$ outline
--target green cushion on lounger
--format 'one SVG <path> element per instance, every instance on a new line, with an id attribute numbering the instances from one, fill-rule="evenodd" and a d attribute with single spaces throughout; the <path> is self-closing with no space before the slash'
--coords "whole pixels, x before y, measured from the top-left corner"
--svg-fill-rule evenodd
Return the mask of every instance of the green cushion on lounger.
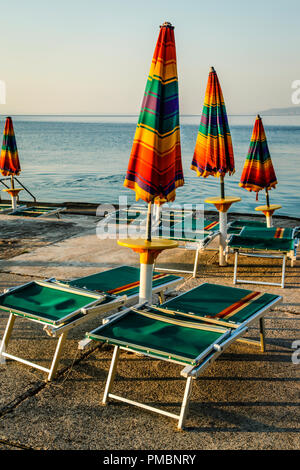
<path id="1" fill-rule="evenodd" d="M 90 339 L 98 340 L 112 344 L 128 347 L 137 351 L 143 351 L 164 357 L 170 357 L 189 364 L 195 364 L 197 356 L 207 349 L 210 345 L 215 343 L 224 333 L 189 328 L 147 317 L 133 311 L 130 311 L 127 315 L 108 325 L 87 335 Z"/>
<path id="2" fill-rule="evenodd" d="M 7 210 L 7 209 L 11 209 L 12 207 L 12 205 L 10 204 L 0 204 L 0 211 Z"/>
<path id="3" fill-rule="evenodd" d="M 213 232 L 219 231 L 219 223 L 210 221 L 206 219 L 202 219 L 191 217 L 185 217 L 182 221 L 172 225 L 165 224 L 159 228 L 159 236 L 170 238 L 180 241 L 199 241 L 204 242 L 205 238 Z"/>
<path id="4" fill-rule="evenodd" d="M 139 210 L 127 210 L 129 211 L 123 210 L 118 210 L 116 211 L 108 214 L 107 217 L 110 216 L 112 217 L 112 222 L 116 222 L 114 223 L 119 224 L 125 223 L 127 224 L 140 217 L 141 213 Z"/>
<path id="5" fill-rule="evenodd" d="M 125 294 L 129 297 L 133 295 L 137 295 L 139 292 L 139 287 L 140 273 L 140 269 L 132 266 L 120 266 L 120 267 L 72 280 L 67 284 L 77 287 L 84 288 L 90 291 L 96 291 L 112 293 L 116 295 L 123 295 Z M 153 288 L 177 280 L 178 276 L 169 274 L 165 274 L 154 271 L 153 278 Z"/>
<path id="6" fill-rule="evenodd" d="M 228 244 L 229 247 L 234 248 L 239 248 L 249 250 L 273 251 L 286 252 L 294 250 L 294 240 L 288 239 L 274 239 L 255 237 L 246 237 L 239 235 L 232 235 L 232 236 Z"/>
<path id="7" fill-rule="evenodd" d="M 229 224 L 233 228 L 238 228 L 242 229 L 244 227 L 263 228 L 266 228 L 266 224 L 267 223 L 258 221 L 252 220 L 235 220 Z"/>
<path id="8" fill-rule="evenodd" d="M 205 283 L 169 301 L 165 302 L 162 306 L 168 309 L 187 314 L 191 314 L 191 318 L 194 322 L 193 314 L 196 318 L 197 315 L 223 319 L 229 318 L 231 322 L 237 323 L 241 323 L 257 312 L 279 296 L 271 294 L 264 294 L 260 296 L 259 292 L 233 287 Z"/>
<path id="9" fill-rule="evenodd" d="M 265 228 L 267 227 L 262 228 L 244 227 L 241 232 L 240 235 L 246 237 L 262 238 L 271 239 L 273 238 L 278 239 L 292 239 L 293 237 L 293 229 L 291 228 L 283 228 L 277 227 Z"/>
<path id="10" fill-rule="evenodd" d="M 37 318 L 42 321 L 48 322 L 53 324 L 63 319 L 73 312 L 84 307 L 97 300 L 97 295 L 83 295 L 42 285 L 32 282 L 15 291 L 7 292 L 0 297 L 0 309 L 9 310 L 18 315 L 31 317 L 32 318 Z"/>

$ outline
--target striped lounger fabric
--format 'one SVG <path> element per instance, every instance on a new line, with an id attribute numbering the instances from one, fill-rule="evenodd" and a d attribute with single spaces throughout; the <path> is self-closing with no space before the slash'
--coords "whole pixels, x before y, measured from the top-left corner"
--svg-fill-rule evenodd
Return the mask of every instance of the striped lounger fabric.
<path id="1" fill-rule="evenodd" d="M 0 359 L 10 358 L 39 369 L 48 374 L 48 381 L 52 380 L 56 374 L 63 345 L 70 330 L 96 315 L 106 315 L 114 313 L 127 304 L 137 302 L 139 295 L 139 269 L 131 266 L 124 266 L 70 281 L 69 283 L 64 283 L 51 278 L 47 281 L 31 282 L 9 290 L 0 296 L 0 310 L 10 312 L 0 351 Z M 57 347 L 50 368 L 46 368 L 12 355 L 6 352 L 16 317 L 36 322 L 42 325 L 44 330 L 50 336 L 58 339 Z M 155 272 L 153 276 L 153 292 L 158 293 L 162 302 L 164 298 L 164 292 L 174 289 L 184 278 Z"/>
<path id="2" fill-rule="evenodd" d="M 103 397 L 103 404 L 110 398 L 114 399 L 174 418 L 178 421 L 178 428 L 183 428 L 186 417 L 193 378 L 197 378 L 213 361 L 235 341 L 243 341 L 252 344 L 259 344 L 264 352 L 265 346 L 264 325 L 263 318 L 267 311 L 282 300 L 281 296 L 242 289 L 205 283 L 164 303 L 160 306 L 150 306 L 146 304 L 138 307 L 127 309 L 117 317 L 109 317 L 101 326 L 85 335 L 90 339 L 113 345 L 114 349 L 112 360 Z M 136 352 L 145 356 L 182 365 L 181 375 L 186 378 L 186 386 L 179 414 L 172 413 L 113 394 L 111 392 L 121 350 Z M 260 342 L 243 337 L 250 325 L 258 321 L 260 326 Z"/>

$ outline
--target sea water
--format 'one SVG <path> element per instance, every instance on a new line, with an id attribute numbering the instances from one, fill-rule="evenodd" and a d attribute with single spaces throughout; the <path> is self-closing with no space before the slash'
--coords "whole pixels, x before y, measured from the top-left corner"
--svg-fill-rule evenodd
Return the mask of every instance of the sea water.
<path id="1" fill-rule="evenodd" d="M 129 203 L 134 202 L 135 196 L 132 190 L 123 187 L 138 116 L 53 116 L 19 116 L 12 116 L 13 120 L 21 167 L 20 180 L 36 197 L 38 201 L 63 203 L 68 201 L 96 203 L 118 203 L 119 196 L 127 196 Z M 300 116 L 262 116 L 270 152 L 278 182 L 277 188 L 270 191 L 270 203 L 281 204 L 282 208 L 275 213 L 279 214 L 300 217 Z M 177 190 L 176 202 L 202 204 L 205 198 L 220 195 L 220 186 L 219 179 L 214 177 L 200 178 L 190 168 L 200 120 L 200 116 L 180 116 L 182 157 L 185 185 Z M 260 192 L 257 202 L 255 193 L 251 193 L 239 187 L 240 178 L 249 147 L 255 116 L 243 116 L 228 116 L 232 138 L 236 170 L 234 175 L 225 177 L 225 192 L 227 196 L 241 197 L 241 201 L 232 206 L 231 211 L 254 213 L 254 208 L 259 204 L 265 204 L 264 190 Z M 0 130 L 4 128 L 5 116 L 0 116 Z M 23 191 L 22 200 L 31 200 L 30 196 Z M 205 203 L 205 209 L 215 209 L 210 205 Z"/>

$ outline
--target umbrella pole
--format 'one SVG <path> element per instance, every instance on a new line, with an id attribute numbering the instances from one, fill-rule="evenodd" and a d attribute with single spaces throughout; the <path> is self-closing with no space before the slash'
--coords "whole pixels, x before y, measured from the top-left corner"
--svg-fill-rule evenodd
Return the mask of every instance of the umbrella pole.
<path id="1" fill-rule="evenodd" d="M 220 185 L 221 193 L 221 199 L 225 199 L 225 190 L 224 179 L 224 175 L 220 175 L 220 183 L 221 187 Z"/>
<path id="2" fill-rule="evenodd" d="M 152 289 L 153 267 L 154 261 L 151 260 L 151 256 L 147 257 L 145 254 L 140 256 L 140 284 L 139 299 L 139 303 L 147 302 L 152 304 Z M 151 242 L 152 238 L 151 236 L 152 226 L 152 203 L 151 200 L 148 204 L 147 218 L 146 231 L 146 238 L 147 242 Z"/>
<path id="3" fill-rule="evenodd" d="M 225 266 L 227 265 L 226 260 L 225 253 L 227 237 L 227 210 L 226 212 L 222 211 L 219 211 L 219 225 L 220 231 L 219 252 L 219 265 L 221 266 Z M 221 195 L 221 199 L 225 199 L 225 194 L 224 175 L 220 175 L 220 183 Z"/>
<path id="4" fill-rule="evenodd" d="M 266 213 L 266 220 L 267 226 L 268 228 L 272 227 L 272 216 L 270 212 L 268 210 Z M 266 199 L 266 203 L 268 208 L 270 207 L 269 194 L 268 190 L 269 189 L 265 188 Z"/>
<path id="5" fill-rule="evenodd" d="M 11 195 L 12 203 L 12 209 L 15 210 L 17 209 L 17 198 L 15 194 L 14 195 L 14 191 L 12 191 Z M 15 189 L 14 182 L 14 178 L 12 174 L 11 177 L 11 189 L 14 190 Z"/>
<path id="6" fill-rule="evenodd" d="M 147 241 L 151 242 L 152 223 L 151 216 L 152 206 L 152 202 L 150 201 L 148 204 L 147 218 L 146 233 Z"/>

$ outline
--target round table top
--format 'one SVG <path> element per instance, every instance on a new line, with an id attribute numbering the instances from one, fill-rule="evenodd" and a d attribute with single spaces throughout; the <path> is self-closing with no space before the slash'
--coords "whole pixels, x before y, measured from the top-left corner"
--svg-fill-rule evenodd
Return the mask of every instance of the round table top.
<path id="1" fill-rule="evenodd" d="M 283 206 L 276 204 L 270 204 L 269 206 L 267 205 L 258 206 L 254 209 L 257 211 L 264 211 L 280 209 Z"/>
<path id="2" fill-rule="evenodd" d="M 211 203 L 216 204 L 214 203 L 221 204 L 225 204 L 237 202 L 241 201 L 241 198 L 239 197 L 227 197 L 223 198 L 219 197 L 214 197 L 205 199 L 206 204 L 207 203 Z"/>
<path id="3" fill-rule="evenodd" d="M 13 195 L 13 193 L 17 194 L 22 190 L 24 189 L 22 188 L 6 188 L 1 190 L 5 192 L 12 193 Z"/>
<path id="4" fill-rule="evenodd" d="M 155 239 L 155 238 L 150 241 L 142 238 L 133 239 L 129 238 L 127 239 L 120 239 L 117 241 L 119 245 L 134 249 L 151 250 L 160 250 L 176 248 L 179 243 L 173 240 L 163 239 Z"/>

